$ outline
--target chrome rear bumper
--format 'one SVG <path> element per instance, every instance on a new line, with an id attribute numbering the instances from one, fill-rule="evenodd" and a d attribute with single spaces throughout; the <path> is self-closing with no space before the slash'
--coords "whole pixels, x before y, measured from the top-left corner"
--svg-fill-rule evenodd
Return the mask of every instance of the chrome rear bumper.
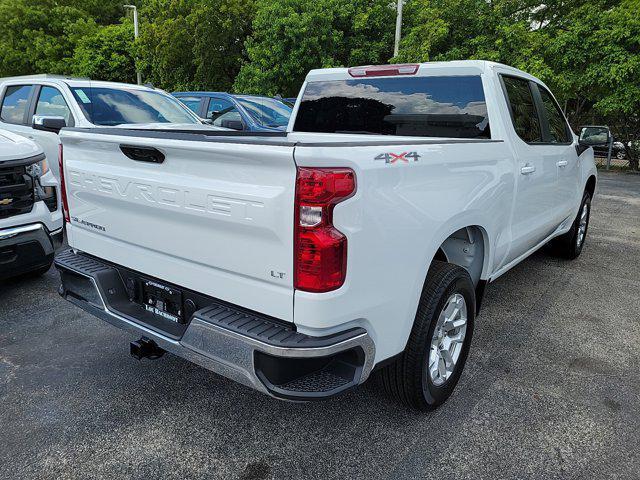
<path id="1" fill-rule="evenodd" d="M 160 348 L 245 385 L 278 398 L 293 400 L 313 400 L 327 398 L 343 392 L 365 381 L 373 368 L 375 349 L 373 341 L 364 329 L 356 328 L 326 337 L 312 337 L 298 333 L 292 325 L 213 299 L 209 305 L 194 312 L 182 336 L 175 338 L 131 316 L 131 310 L 122 313 L 122 277 L 115 266 L 86 255 L 68 250 L 57 255 L 55 263 L 61 274 L 62 282 L 60 294 L 75 305 L 115 326 L 154 341 Z"/>

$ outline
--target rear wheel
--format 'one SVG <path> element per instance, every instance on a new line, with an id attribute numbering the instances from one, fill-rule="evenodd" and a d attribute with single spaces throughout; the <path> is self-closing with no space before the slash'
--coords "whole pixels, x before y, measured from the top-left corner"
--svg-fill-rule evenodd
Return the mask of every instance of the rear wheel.
<path id="1" fill-rule="evenodd" d="M 574 259 L 579 256 L 583 248 L 586 237 L 589 224 L 591 201 L 591 195 L 585 190 L 578 213 L 569 231 L 551 241 L 551 248 L 553 253 L 567 259 Z"/>
<path id="2" fill-rule="evenodd" d="M 465 269 L 445 262 L 433 261 L 428 273 L 419 304 L 414 324 L 405 350 L 395 362 L 383 368 L 379 373 L 379 379 L 386 391 L 396 398 L 413 408 L 421 410 L 431 410 L 442 404 L 452 393 L 460 377 L 468 354 L 473 331 L 475 312 L 475 293 L 472 280 Z"/>

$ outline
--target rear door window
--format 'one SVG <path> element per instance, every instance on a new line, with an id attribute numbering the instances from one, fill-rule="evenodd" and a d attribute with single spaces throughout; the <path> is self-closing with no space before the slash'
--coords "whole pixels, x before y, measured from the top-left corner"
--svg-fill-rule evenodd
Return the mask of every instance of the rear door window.
<path id="1" fill-rule="evenodd" d="M 40 91 L 36 106 L 35 115 L 58 116 L 64 118 L 67 126 L 72 126 L 73 122 L 71 112 L 60 91 L 53 87 L 47 86 L 43 86 Z"/>
<path id="2" fill-rule="evenodd" d="M 539 116 L 534 100 L 529 80 L 521 78 L 508 76 L 502 76 L 502 80 L 504 85 L 511 114 L 513 125 L 519 137 L 527 143 L 538 143 L 542 142 L 542 135 Z"/>
<path id="3" fill-rule="evenodd" d="M 233 103 L 228 100 L 220 98 L 211 98 L 207 110 L 207 117 L 205 118 L 212 120 L 214 126 L 237 129 L 242 129 L 243 121 L 240 113 Z"/>
<path id="4" fill-rule="evenodd" d="M 15 124 L 26 124 L 26 115 L 33 86 L 31 85 L 19 85 L 15 86 L 8 86 L 2 100 L 2 106 L 0 112 L 0 119 L 5 122 Z"/>
<path id="5" fill-rule="evenodd" d="M 550 93 L 543 87 L 538 84 L 538 89 L 541 97 L 545 112 L 549 130 L 548 134 L 549 136 L 548 141 L 551 143 L 568 143 L 572 142 L 569 131 L 569 127 L 558 105 Z"/>
<path id="6" fill-rule="evenodd" d="M 490 138 L 489 120 L 481 77 L 477 76 L 447 76 L 372 78 L 332 81 L 309 82 L 304 92 L 295 122 L 294 131 L 305 132 L 373 134 L 404 136 L 470 138 Z"/>
<path id="7" fill-rule="evenodd" d="M 201 98 L 197 97 L 176 97 L 192 111 L 198 115 L 200 115 L 200 110 Z"/>

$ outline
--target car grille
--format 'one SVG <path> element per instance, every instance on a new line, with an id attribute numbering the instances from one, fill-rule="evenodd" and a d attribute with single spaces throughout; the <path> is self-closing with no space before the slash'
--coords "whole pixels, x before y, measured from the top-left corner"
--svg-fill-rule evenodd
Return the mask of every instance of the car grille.
<path id="1" fill-rule="evenodd" d="M 32 177 L 27 174 L 25 166 L 3 167 L 0 166 L 0 219 L 31 212 L 34 202 L 34 187 Z"/>

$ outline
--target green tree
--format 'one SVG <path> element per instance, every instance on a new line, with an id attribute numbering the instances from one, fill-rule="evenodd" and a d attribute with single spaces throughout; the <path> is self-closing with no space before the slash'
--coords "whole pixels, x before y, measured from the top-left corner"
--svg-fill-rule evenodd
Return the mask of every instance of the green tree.
<path id="1" fill-rule="evenodd" d="M 71 62 L 71 69 L 73 74 L 108 81 L 117 81 L 131 83 L 136 83 L 136 77 L 134 51 L 134 31 L 132 22 L 126 22 L 97 28 L 92 34 L 80 38 L 77 42 Z"/>
<path id="2" fill-rule="evenodd" d="M 386 0 L 258 0 L 253 25 L 253 34 L 246 42 L 248 60 L 242 67 L 234 85 L 234 90 L 248 93 L 279 94 L 289 96 L 297 94 L 307 72 L 314 68 L 354 65 L 386 62 L 392 53 L 395 12 L 392 5 Z"/>
<path id="3" fill-rule="evenodd" d="M 147 0 L 142 11 L 141 35 L 139 47 L 140 61 L 144 79 L 170 90 L 229 90 L 239 70 L 244 54 L 244 42 L 250 32 L 254 9 L 252 0 Z"/>
<path id="4" fill-rule="evenodd" d="M 114 23 L 123 14 L 122 2 L 115 0 L 0 0 L 0 72 L 0 76 L 40 73 L 53 73 L 66 74 L 71 73 L 70 61 L 77 42 L 83 37 L 94 33 L 98 25 Z"/>

